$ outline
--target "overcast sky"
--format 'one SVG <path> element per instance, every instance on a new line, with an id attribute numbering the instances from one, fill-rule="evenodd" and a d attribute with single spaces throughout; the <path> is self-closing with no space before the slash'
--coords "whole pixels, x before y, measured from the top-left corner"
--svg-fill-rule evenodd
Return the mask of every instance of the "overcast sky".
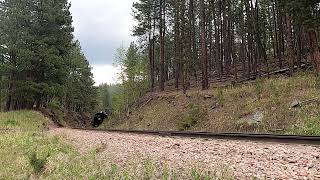
<path id="1" fill-rule="evenodd" d="M 93 69 L 93 72 L 95 79 L 97 85 L 103 83 L 113 83 L 117 82 L 117 69 L 113 66 L 114 56 L 117 48 L 121 46 L 128 46 L 133 39 L 131 36 L 132 32 L 131 31 L 133 27 L 133 19 L 131 15 L 131 7 L 134 0 L 70 0 L 72 5 L 71 10 L 73 17 L 76 37 L 81 43 L 83 50 Z"/>

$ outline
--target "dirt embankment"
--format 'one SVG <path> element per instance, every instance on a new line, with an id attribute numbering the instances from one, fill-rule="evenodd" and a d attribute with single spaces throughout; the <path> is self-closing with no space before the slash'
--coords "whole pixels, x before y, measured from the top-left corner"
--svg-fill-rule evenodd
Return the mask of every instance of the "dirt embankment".
<path id="1" fill-rule="evenodd" d="M 279 77 L 271 79 L 264 79 L 246 84 L 226 87 L 214 88 L 204 91 L 193 89 L 184 94 L 180 91 L 174 91 L 159 93 L 149 93 L 136 104 L 126 118 L 109 122 L 105 124 L 105 128 L 148 130 L 176 130 L 199 131 L 224 132 L 273 133 L 284 133 L 295 134 L 304 133 L 308 135 L 320 135 L 320 131 L 316 128 L 320 129 L 320 109 L 320 90 L 317 85 L 319 80 L 313 74 L 300 74 L 292 77 Z M 302 103 L 311 101 L 313 103 Z"/>
<path id="2" fill-rule="evenodd" d="M 74 112 L 70 111 L 63 112 L 59 110 L 56 110 L 41 108 L 39 111 L 45 116 L 51 120 L 54 124 L 55 125 L 59 127 L 63 127 L 82 128 L 87 128 L 92 127 L 92 118 L 89 114 L 83 113 Z"/>

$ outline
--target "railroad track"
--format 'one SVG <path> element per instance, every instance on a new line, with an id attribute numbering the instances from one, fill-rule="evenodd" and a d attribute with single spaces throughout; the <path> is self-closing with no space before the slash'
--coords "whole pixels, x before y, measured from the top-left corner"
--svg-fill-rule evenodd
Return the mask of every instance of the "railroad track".
<path id="1" fill-rule="evenodd" d="M 283 135 L 261 134 L 255 134 L 233 133 L 221 133 L 199 132 L 189 132 L 167 131 L 150 131 L 128 130 L 115 130 L 97 129 L 93 129 L 73 128 L 79 130 L 90 131 L 107 132 L 122 133 L 126 134 L 149 135 L 167 137 L 181 137 L 190 138 L 213 139 L 236 140 L 246 141 L 265 142 L 270 142 L 288 144 L 316 145 L 320 147 L 320 136 L 305 136 L 287 135 Z"/>

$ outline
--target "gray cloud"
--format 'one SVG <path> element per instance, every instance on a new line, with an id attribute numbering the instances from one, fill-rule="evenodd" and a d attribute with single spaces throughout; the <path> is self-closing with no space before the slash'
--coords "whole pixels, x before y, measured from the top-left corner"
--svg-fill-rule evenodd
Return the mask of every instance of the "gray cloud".
<path id="1" fill-rule="evenodd" d="M 72 5 L 71 10 L 73 17 L 76 37 L 81 43 L 84 52 L 92 65 L 101 65 L 112 64 L 113 62 L 116 49 L 122 45 L 127 46 L 133 39 L 131 36 L 131 32 L 133 24 L 133 20 L 131 14 L 131 7 L 134 0 L 70 0 Z"/>

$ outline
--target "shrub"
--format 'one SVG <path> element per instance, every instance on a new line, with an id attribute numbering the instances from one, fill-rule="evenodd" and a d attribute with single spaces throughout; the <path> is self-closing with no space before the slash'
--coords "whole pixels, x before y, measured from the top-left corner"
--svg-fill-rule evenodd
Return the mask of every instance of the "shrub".
<path id="1" fill-rule="evenodd" d="M 186 116 L 184 117 L 180 123 L 178 128 L 180 131 L 184 131 L 189 129 L 196 125 L 199 121 L 204 120 L 206 117 L 206 113 L 205 113 L 203 108 L 198 105 L 190 104 L 188 108 L 188 112 Z"/>
<path id="2" fill-rule="evenodd" d="M 4 125 L 7 126 L 17 126 L 18 124 L 16 120 L 12 120 L 11 119 L 4 121 Z"/>
<path id="3" fill-rule="evenodd" d="M 218 91 L 217 97 L 219 105 L 222 105 L 224 101 L 224 92 L 222 88 L 218 88 L 217 92 Z"/>
<path id="4" fill-rule="evenodd" d="M 263 86 L 263 80 L 262 79 L 258 79 L 255 83 L 255 89 L 254 87 L 256 95 L 259 100 L 261 99 L 262 92 Z"/>
<path id="5" fill-rule="evenodd" d="M 43 157 L 38 157 L 36 152 L 33 151 L 29 156 L 29 162 L 33 169 L 33 172 L 36 174 L 38 174 L 42 172 L 47 162 L 47 160 L 49 156 L 49 153 L 47 156 Z"/>
<path id="6" fill-rule="evenodd" d="M 53 101 L 48 104 L 48 108 L 52 110 L 55 116 L 54 118 L 57 122 L 57 123 L 62 125 L 63 123 L 64 125 L 64 113 L 61 106 L 59 102 L 55 101 Z"/>
<path id="7" fill-rule="evenodd" d="M 320 89 L 320 76 L 319 74 L 316 78 L 316 84 L 315 82 L 316 89 Z"/>

